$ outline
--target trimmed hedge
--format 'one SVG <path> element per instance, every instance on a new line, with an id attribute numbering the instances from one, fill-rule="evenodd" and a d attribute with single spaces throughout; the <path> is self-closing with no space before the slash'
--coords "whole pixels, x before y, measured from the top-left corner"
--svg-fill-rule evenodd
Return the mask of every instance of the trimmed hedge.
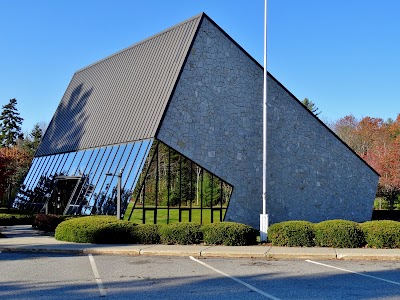
<path id="1" fill-rule="evenodd" d="M 4 226 L 21 225 L 32 225 L 34 219 L 34 215 L 30 214 L 12 214 L 0 213 L 0 226 Z"/>
<path id="2" fill-rule="evenodd" d="M 400 222 L 387 220 L 382 220 L 380 221 L 374 221 L 366 222 L 360 225 L 364 233 L 366 242 L 368 247 L 379 248 L 400 248 Z"/>
<path id="3" fill-rule="evenodd" d="M 315 240 L 314 226 L 311 222 L 305 221 L 288 221 L 271 225 L 268 229 L 268 239 L 274 246 L 305 247 L 310 247 L 315 246 Z"/>
<path id="4" fill-rule="evenodd" d="M 167 225 L 149 224 L 136 225 L 127 221 L 118 221 L 115 217 L 99 216 L 90 216 L 66 220 L 58 225 L 55 231 L 55 238 L 58 240 L 81 243 L 114 243 L 167 244 L 198 244 L 203 241 L 203 230 L 205 233 L 204 243 L 211 244 L 234 245 L 251 245 L 256 243 L 257 231 L 246 225 L 237 223 L 230 222 L 216 223 L 202 226 L 195 223 L 176 223 Z"/>
<path id="5" fill-rule="evenodd" d="M 106 244 L 129 243 L 135 243 L 134 236 L 132 232 L 136 225 L 127 221 L 123 221 L 117 220 L 115 216 L 89 216 L 70 219 L 63 222 L 58 225 L 55 231 L 55 238 L 58 240 L 81 243 L 101 243 Z"/>
<path id="6" fill-rule="evenodd" d="M 46 232 L 54 232 L 57 226 L 62 222 L 71 218 L 71 216 L 58 215 L 48 214 L 37 214 L 33 222 L 33 223 L 32 227 Z"/>
<path id="7" fill-rule="evenodd" d="M 327 247 L 346 248 L 356 248 L 361 247 L 365 244 L 365 240 L 363 232 L 359 224 L 355 222 L 351 221 L 343 220 L 328 220 L 314 225 L 315 231 L 315 240 L 317 246 Z"/>
<path id="8" fill-rule="evenodd" d="M 256 240 L 258 232 L 251 227 L 247 225 L 238 223 L 230 222 L 222 222 L 220 223 L 213 223 L 202 226 L 203 239 L 205 244 L 214 245 L 239 246 L 256 244 L 258 240 Z"/>
<path id="9" fill-rule="evenodd" d="M 164 225 L 150 224 L 140 224 L 136 226 L 135 227 L 133 231 L 133 232 L 135 240 L 138 244 L 159 244 L 161 240 L 160 235 L 160 227 Z"/>
<path id="10" fill-rule="evenodd" d="M 192 223 L 174 223 L 174 224 L 162 226 L 159 229 L 160 235 L 160 239 L 162 244 L 179 244 L 183 245 L 192 244 L 197 244 L 201 242 L 203 237 L 200 224 Z"/>

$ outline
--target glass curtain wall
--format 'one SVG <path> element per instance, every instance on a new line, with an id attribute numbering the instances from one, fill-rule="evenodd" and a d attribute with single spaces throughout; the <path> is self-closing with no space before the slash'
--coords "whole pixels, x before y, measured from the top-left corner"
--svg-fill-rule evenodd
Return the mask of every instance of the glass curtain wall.
<path id="1" fill-rule="evenodd" d="M 138 223 L 157 223 L 161 224 L 179 222 L 188 222 L 207 223 L 220 222 L 224 220 L 225 214 L 232 191 L 232 186 L 187 158 L 177 152 L 160 141 L 155 141 L 146 160 L 145 165 L 133 193 L 132 198 L 125 215 L 125 219 Z"/>
<path id="2" fill-rule="evenodd" d="M 14 202 L 14 207 L 34 211 L 46 211 L 50 213 L 67 214 L 116 214 L 117 178 L 117 174 L 122 170 L 121 187 L 121 212 L 124 213 L 150 150 L 153 140 L 149 139 L 127 144 L 123 144 L 40 157 L 35 158 Z"/>

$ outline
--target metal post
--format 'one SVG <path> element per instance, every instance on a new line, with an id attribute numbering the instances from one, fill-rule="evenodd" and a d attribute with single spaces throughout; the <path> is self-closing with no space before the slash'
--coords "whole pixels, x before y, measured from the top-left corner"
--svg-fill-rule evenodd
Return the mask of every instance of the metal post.
<path id="1" fill-rule="evenodd" d="M 266 203 L 267 181 L 267 0 L 265 0 L 264 15 L 264 74 L 263 97 L 263 195 L 263 210 L 261 215 L 260 213 L 260 241 L 266 241 L 267 239 L 268 221 L 268 217 Z"/>
<path id="2" fill-rule="evenodd" d="M 113 177 L 116 176 L 117 178 L 117 219 L 120 220 L 121 220 L 121 185 L 123 169 L 122 168 L 118 174 L 107 173 L 104 175 Z M 131 214 L 132 216 L 132 213 Z"/>
<path id="3" fill-rule="evenodd" d="M 12 186 L 12 182 L 11 184 L 10 180 L 8 180 L 8 191 L 7 206 L 7 212 L 10 213 L 11 207 L 11 202 Z"/>
<path id="4" fill-rule="evenodd" d="M 121 220 L 121 185 L 122 175 L 122 171 L 121 169 L 118 175 L 117 188 L 117 219 L 120 220 Z"/>

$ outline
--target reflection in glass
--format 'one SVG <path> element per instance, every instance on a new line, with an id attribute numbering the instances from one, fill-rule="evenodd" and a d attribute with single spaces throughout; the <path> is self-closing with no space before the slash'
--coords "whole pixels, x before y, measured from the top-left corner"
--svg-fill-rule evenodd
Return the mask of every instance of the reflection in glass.
<path id="1" fill-rule="evenodd" d="M 86 151 L 85 150 L 81 150 L 81 151 L 76 152 L 76 154 L 69 169 L 67 173 L 69 177 L 70 176 L 74 176 L 76 172 L 77 173 L 79 166 L 80 163 Z"/>
<path id="2" fill-rule="evenodd" d="M 100 150 L 99 161 L 97 158 L 96 161 L 96 166 L 92 172 L 94 174 L 91 177 L 89 182 L 90 186 L 86 191 L 85 194 L 87 204 L 84 209 L 84 213 L 87 214 L 91 214 L 93 209 L 94 204 L 96 197 L 94 197 L 95 190 L 96 191 L 98 191 L 100 178 L 101 178 L 101 174 L 103 173 L 105 164 L 109 158 L 112 148 L 113 147 L 105 147 Z"/>
<path id="3" fill-rule="evenodd" d="M 121 171 L 121 212 L 125 219 L 129 219 L 137 223 L 143 222 L 169 223 L 183 221 L 205 223 L 223 221 L 233 187 L 216 176 L 161 142 L 148 139 L 137 142 L 90 149 L 35 158 L 14 202 L 14 207 L 52 213 L 73 215 L 78 214 L 107 214 L 114 215 L 116 211 L 117 185 L 118 175 Z"/>
<path id="4" fill-rule="evenodd" d="M 117 192 L 117 183 L 118 177 L 113 175 L 117 175 L 121 171 L 123 172 L 122 168 L 120 168 L 121 162 L 125 152 L 127 145 L 121 145 L 118 150 L 112 164 L 111 165 L 106 174 L 113 174 L 105 177 L 105 185 L 102 194 L 98 203 L 98 214 L 112 214 L 116 213 L 116 203 L 115 199 Z"/>
<path id="5" fill-rule="evenodd" d="M 19 200 L 24 198 L 24 194 L 27 188 L 28 184 L 33 176 L 34 171 L 39 161 L 39 158 L 34 158 L 32 162 L 31 166 L 21 185 L 20 190 L 15 198 Z"/>
<path id="6" fill-rule="evenodd" d="M 44 170 L 44 169 L 51 157 L 49 156 L 45 157 L 41 157 L 40 159 L 40 162 L 38 166 L 33 174 L 32 181 L 31 179 L 28 185 L 27 188 L 32 189 L 36 184 L 39 179 L 39 178 Z"/>
<path id="7" fill-rule="evenodd" d="M 59 173 L 65 175 L 67 175 L 73 161 L 75 157 L 77 152 L 70 152 L 72 153 L 67 153 L 68 156 L 65 159 L 65 160 L 62 165 L 58 172 Z"/>
<path id="8" fill-rule="evenodd" d="M 108 171 L 115 158 L 117 152 L 119 148 L 119 144 L 115 146 L 111 146 L 108 148 L 111 148 L 107 158 L 105 161 L 105 164 L 98 180 L 93 194 L 92 197 L 94 201 L 92 209 L 91 214 L 100 214 L 101 212 L 100 208 L 101 208 L 102 199 L 104 198 L 104 189 L 103 191 L 105 180 L 106 182 L 106 173 L 108 173 Z"/>
<path id="9" fill-rule="evenodd" d="M 137 183 L 140 175 L 142 171 L 147 157 L 148 157 L 151 146 L 153 141 L 152 140 L 148 140 L 142 142 L 139 148 L 136 152 L 131 155 L 132 159 L 132 163 L 127 178 L 126 182 L 122 184 L 124 193 L 122 195 L 122 213 L 123 215 L 128 208 L 128 205 L 131 199 L 131 194 Z"/>
<path id="10" fill-rule="evenodd" d="M 82 191 L 82 198 L 84 202 L 82 209 L 82 214 L 90 214 L 92 209 L 94 199 L 91 201 L 94 190 L 103 168 L 105 162 L 103 158 L 108 156 L 111 148 L 101 147 L 98 152 L 91 168 L 87 176 L 87 187 L 85 191 Z"/>
<path id="11" fill-rule="evenodd" d="M 132 201 L 129 205 L 125 218 L 136 223 L 156 223 L 187 222 L 210 223 L 223 221 L 232 190 L 232 186 L 222 180 L 158 140 L 151 148 L 143 169 L 134 190 L 132 197 Z"/>

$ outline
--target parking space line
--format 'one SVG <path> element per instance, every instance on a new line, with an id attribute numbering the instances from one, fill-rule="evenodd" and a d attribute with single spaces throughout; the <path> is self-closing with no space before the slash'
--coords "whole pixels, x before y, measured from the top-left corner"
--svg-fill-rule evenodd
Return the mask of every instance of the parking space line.
<path id="1" fill-rule="evenodd" d="M 270 299 L 277 300 L 282 300 L 269 294 L 249 284 L 248 284 L 241 280 L 223 272 L 199 260 L 198 260 L 191 256 L 189 256 L 190 259 L 214 271 L 237 282 L 258 293 Z"/>
<path id="2" fill-rule="evenodd" d="M 317 262 L 310 260 L 304 260 L 307 262 L 312 263 L 318 265 L 324 266 L 326 267 L 335 269 L 350 273 L 355 274 L 366 277 L 382 281 L 400 286 L 400 283 L 398 282 L 393 281 L 384 279 L 379 277 L 374 276 L 349 270 L 333 266 L 322 263 Z"/>
<path id="3" fill-rule="evenodd" d="M 91 253 L 88 255 L 91 265 L 98 287 L 100 294 L 101 297 L 105 297 L 107 294 L 106 289 L 105 289 L 100 276 L 94 259 Z"/>

